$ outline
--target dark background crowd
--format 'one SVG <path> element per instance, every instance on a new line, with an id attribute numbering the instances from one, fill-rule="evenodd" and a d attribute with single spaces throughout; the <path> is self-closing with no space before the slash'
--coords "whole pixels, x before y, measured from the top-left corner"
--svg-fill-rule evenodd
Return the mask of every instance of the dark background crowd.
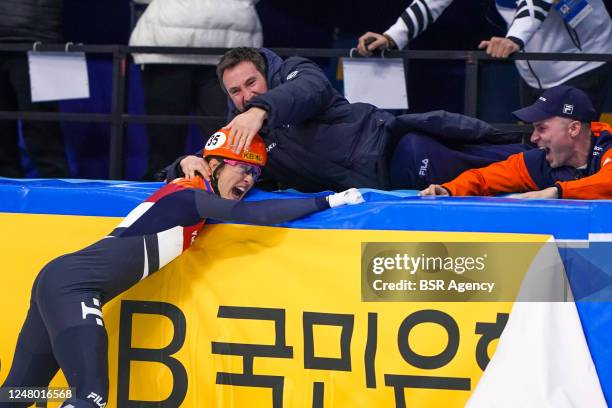
<path id="1" fill-rule="evenodd" d="M 357 38 L 366 31 L 382 32 L 392 24 L 407 6 L 408 1 L 378 2 L 351 0 L 297 2 L 278 0 L 262 0 L 256 6 L 263 29 L 264 47 L 350 48 L 355 46 Z M 433 25 L 410 43 L 410 49 L 449 50 L 475 50 L 481 40 L 496 35 L 503 36 L 506 29 L 492 2 L 487 0 L 455 0 Z M 88 44 L 127 44 L 139 6 L 129 0 L 63 0 L 63 41 Z M 410 61 L 408 73 L 410 112 L 423 112 L 440 109 L 456 112 L 463 112 L 465 63 L 461 61 L 420 61 Z M 108 178 L 108 164 L 109 126 L 104 124 L 62 123 L 71 176 L 79 178 Z M 519 106 L 517 74 L 512 62 L 488 62 L 481 67 L 478 117 L 493 123 L 515 122 L 510 113 Z M 111 106 L 111 62 L 108 55 L 87 55 L 91 94 L 89 99 L 60 102 L 59 109 L 63 112 L 109 113 Z M 145 127 L 141 125 L 130 125 L 127 130 L 125 179 L 141 179 L 147 164 Z M 143 114 L 143 89 L 139 67 L 131 63 L 128 72 L 128 113 Z M 336 88 L 341 89 L 343 84 L 338 77 L 338 59 L 317 59 Z M 202 145 L 200 130 L 192 125 L 185 150 L 194 151 Z M 23 163 L 28 177 L 37 177 L 37 172 L 26 156 Z M 612 103 L 609 96 L 604 112 L 612 112 Z"/>

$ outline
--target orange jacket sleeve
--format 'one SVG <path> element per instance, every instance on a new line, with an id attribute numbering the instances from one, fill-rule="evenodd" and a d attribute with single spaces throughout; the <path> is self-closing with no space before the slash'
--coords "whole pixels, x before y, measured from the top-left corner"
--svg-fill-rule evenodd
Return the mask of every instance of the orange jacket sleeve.
<path id="1" fill-rule="evenodd" d="M 560 198 L 577 199 L 612 199 L 612 149 L 608 149 L 601 158 L 601 167 L 599 171 L 593 175 L 576 180 L 555 183 L 560 187 Z"/>
<path id="2" fill-rule="evenodd" d="M 486 167 L 478 169 L 474 169 L 466 171 L 450 182 L 441 185 L 453 195 L 456 196 L 487 196 L 502 193 L 510 193 L 537 190 L 539 189 L 529 174 L 524 159 L 524 153 L 519 153 L 511 156 L 506 160 L 494 163 Z"/>

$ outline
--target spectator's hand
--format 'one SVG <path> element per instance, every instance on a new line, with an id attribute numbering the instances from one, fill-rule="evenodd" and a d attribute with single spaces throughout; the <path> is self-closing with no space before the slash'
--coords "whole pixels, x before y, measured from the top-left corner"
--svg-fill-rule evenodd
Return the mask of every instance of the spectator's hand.
<path id="1" fill-rule="evenodd" d="M 212 172 L 209 165 L 202 157 L 190 155 L 184 158 L 180 162 L 180 166 L 186 178 L 190 179 L 200 175 L 209 182 Z"/>
<path id="2" fill-rule="evenodd" d="M 558 189 L 555 187 L 551 187 L 541 190 L 528 192 L 519 194 L 515 194 L 508 196 L 511 198 L 534 199 L 555 199 L 559 198 L 558 195 Z"/>
<path id="3" fill-rule="evenodd" d="M 372 55 L 372 51 L 376 50 L 380 48 L 389 48 L 389 43 L 387 38 L 381 34 L 372 32 L 368 32 L 359 37 L 358 42 L 357 49 L 360 55 L 368 57 Z M 370 38 L 374 38 L 374 41 L 366 46 L 366 40 Z"/>
<path id="4" fill-rule="evenodd" d="M 229 145 L 234 146 L 234 152 L 239 154 L 243 149 L 247 151 L 254 137 L 260 130 L 267 115 L 266 111 L 258 107 L 251 107 L 246 111 L 238 115 L 229 123 L 224 127 L 230 129 L 229 140 Z"/>
<path id="5" fill-rule="evenodd" d="M 362 203 L 365 201 L 359 190 L 355 188 L 351 188 L 342 192 L 334 194 L 327 196 L 327 200 L 331 208 L 346 205 L 353 205 Z"/>
<path id="6" fill-rule="evenodd" d="M 497 58 L 506 58 L 513 53 L 519 51 L 520 48 L 518 44 L 507 38 L 501 37 L 491 37 L 491 39 L 487 41 L 481 41 L 478 47 L 480 49 L 486 49 L 486 53 L 491 56 Z"/>
<path id="7" fill-rule="evenodd" d="M 431 184 L 430 186 L 423 190 L 419 192 L 419 196 L 448 196 L 450 195 L 448 191 L 443 187 L 439 185 L 435 184 Z"/>

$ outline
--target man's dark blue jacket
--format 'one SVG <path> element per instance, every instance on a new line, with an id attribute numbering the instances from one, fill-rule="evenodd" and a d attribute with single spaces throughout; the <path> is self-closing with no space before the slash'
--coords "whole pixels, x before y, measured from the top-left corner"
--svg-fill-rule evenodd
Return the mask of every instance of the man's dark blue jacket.
<path id="1" fill-rule="evenodd" d="M 440 111 L 424 114 L 402 115 L 397 117 L 385 111 L 365 103 L 350 103 L 334 89 L 320 68 L 310 60 L 299 57 L 291 57 L 283 61 L 279 56 L 266 49 L 260 49 L 267 63 L 268 92 L 252 98 L 245 106 L 245 111 L 251 107 L 259 107 L 268 111 L 268 117 L 260 132 L 268 147 L 268 162 L 264 170 L 263 178 L 274 181 L 279 188 L 293 188 L 305 192 L 328 190 L 340 191 L 352 187 L 390 189 L 389 160 L 399 138 L 410 132 L 422 132 L 449 143 L 477 143 L 491 141 L 498 143 L 503 141 L 499 131 L 479 120 L 456 114 Z M 176 161 L 168 170 L 168 178 L 171 179 L 181 174 Z M 229 120 L 240 113 L 230 101 Z"/>

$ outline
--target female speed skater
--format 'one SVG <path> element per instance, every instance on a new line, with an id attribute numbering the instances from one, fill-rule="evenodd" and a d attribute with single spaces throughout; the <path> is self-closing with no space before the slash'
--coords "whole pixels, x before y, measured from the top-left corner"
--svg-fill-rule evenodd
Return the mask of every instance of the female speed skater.
<path id="1" fill-rule="evenodd" d="M 266 162 L 266 147 L 260 136 L 256 136 L 248 151 L 236 154 L 229 145 L 229 132 L 222 129 L 209 138 L 203 153 L 212 170 L 210 183 L 200 177 L 189 179 L 177 179 L 161 188 L 130 212 L 109 235 L 82 250 L 61 256 L 48 263 L 39 273 L 33 285 L 29 310 L 19 335 L 10 371 L 2 387 L 46 387 L 57 371 L 61 368 L 74 394 L 62 404 L 62 408 L 106 407 L 108 395 L 108 340 L 101 308 L 106 303 L 170 262 L 188 248 L 208 218 L 223 221 L 270 225 L 302 217 L 311 213 L 346 204 L 358 204 L 364 200 L 356 189 L 321 197 L 244 202 L 240 201 L 252 187 Z M 0 403 L 0 407 L 27 407 L 31 402 Z"/>

